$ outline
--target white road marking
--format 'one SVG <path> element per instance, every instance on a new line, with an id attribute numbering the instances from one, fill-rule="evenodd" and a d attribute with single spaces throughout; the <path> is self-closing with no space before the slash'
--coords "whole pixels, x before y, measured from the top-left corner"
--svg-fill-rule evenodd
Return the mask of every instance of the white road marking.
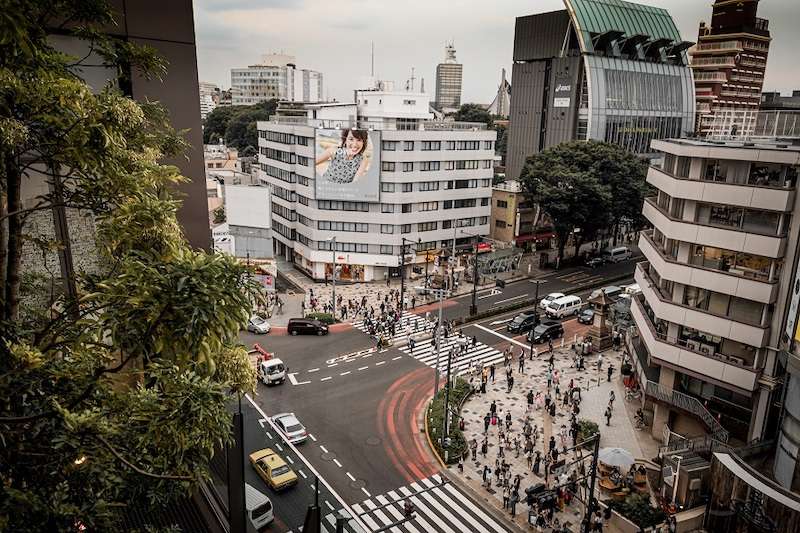
<path id="1" fill-rule="evenodd" d="M 368 498 L 371 498 L 371 494 L 364 488 L 362 486 L 361 490 L 365 493 Z"/>
<path id="2" fill-rule="evenodd" d="M 278 450 L 282 452 L 283 450 L 283 449 L 280 444 L 276 443 L 275 446 Z"/>
<path id="3" fill-rule="evenodd" d="M 513 320 L 513 317 L 510 317 L 507 319 L 492 321 L 490 325 L 494 325 L 505 324 Z"/>
<path id="4" fill-rule="evenodd" d="M 267 437 L 271 440 L 273 439 L 272 435 L 268 430 L 266 433 Z"/>
<path id="5" fill-rule="evenodd" d="M 314 369 L 309 369 L 308 372 L 311 373 L 316 372 L 320 370 L 319 368 L 312 368 Z"/>
<path id="6" fill-rule="evenodd" d="M 332 379 L 332 377 L 331 376 L 327 376 L 329 377 L 321 378 L 320 381 L 326 381 Z"/>
<path id="7" fill-rule="evenodd" d="M 377 366 L 382 365 L 386 363 L 386 361 L 379 361 L 381 362 L 377 362 L 376 365 Z"/>
<path id="8" fill-rule="evenodd" d="M 329 364 L 326 366 L 330 368 L 331 367 L 338 366 L 338 363 L 332 363 L 334 364 Z"/>
<path id="9" fill-rule="evenodd" d="M 294 462 L 291 458 L 291 457 L 287 455 L 286 458 L 291 464 L 294 464 Z"/>
<path id="10" fill-rule="evenodd" d="M 356 481 L 356 480 L 352 475 L 351 473 L 347 472 L 346 471 L 347 478 L 348 476 L 351 480 L 352 481 Z"/>
<path id="11" fill-rule="evenodd" d="M 325 499 L 325 503 L 329 508 L 332 512 L 334 509 L 334 508 L 327 499 L 326 501 Z"/>
<path id="12" fill-rule="evenodd" d="M 316 442 L 317 441 L 316 437 L 312 434 L 307 435 L 312 439 L 312 441 Z"/>
<path id="13" fill-rule="evenodd" d="M 498 337 L 515 344 L 529 350 L 530 349 L 529 345 L 518 341 L 505 335 L 500 334 L 493 330 L 485 327 L 479 324 L 473 324 L 473 326 L 490 333 Z"/>
<path id="14" fill-rule="evenodd" d="M 344 376 L 351 373 L 351 371 L 348 371 L 340 373 L 340 376 Z"/>
<path id="15" fill-rule="evenodd" d="M 329 453 L 327 449 L 326 449 L 324 445 L 320 445 L 320 449 L 325 453 Z"/>
<path id="16" fill-rule="evenodd" d="M 397 357 L 393 357 L 392 360 L 392 361 L 397 360 L 402 358 L 402 356 L 395 356 Z"/>
<path id="17" fill-rule="evenodd" d="M 289 373 L 288 376 L 291 384 L 295 386 L 298 385 L 302 385 L 311 383 L 310 381 L 306 381 L 298 382 L 296 378 L 295 377 L 296 373 Z"/>
<path id="18" fill-rule="evenodd" d="M 340 468 L 342 468 L 342 464 L 336 459 L 334 459 L 333 462 Z"/>
<path id="19" fill-rule="evenodd" d="M 514 300 L 527 297 L 529 295 L 526 293 L 524 294 L 512 297 L 502 300 L 494 301 L 493 306 Z"/>
<path id="20" fill-rule="evenodd" d="M 265 424 L 267 420 L 264 418 L 260 419 L 258 421 L 259 424 L 262 428 L 263 429 Z"/>
<path id="21" fill-rule="evenodd" d="M 298 472 L 304 479 L 307 479 L 307 476 L 302 469 L 299 469 Z"/>
<path id="22" fill-rule="evenodd" d="M 361 367 L 356 370 L 360 371 L 364 370 L 368 368 L 368 366 L 363 366 L 365 367 Z"/>
<path id="23" fill-rule="evenodd" d="M 489 294 L 484 295 L 482 296 L 478 296 L 478 299 L 483 299 L 495 296 L 503 293 L 499 290 L 495 288 L 492 288 Z"/>
<path id="24" fill-rule="evenodd" d="M 373 353 L 369 353 L 371 354 L 364 355 L 363 358 L 366 358 L 371 357 L 375 354 Z"/>

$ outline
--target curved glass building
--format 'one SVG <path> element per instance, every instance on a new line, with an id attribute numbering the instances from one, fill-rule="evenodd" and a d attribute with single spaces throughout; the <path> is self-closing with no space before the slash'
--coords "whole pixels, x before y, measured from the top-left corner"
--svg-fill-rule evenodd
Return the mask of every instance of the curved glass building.
<path id="1" fill-rule="evenodd" d="M 518 176 L 527 157 L 559 142 L 580 139 L 594 139 L 615 143 L 634 153 L 650 156 L 652 140 L 686 135 L 694 130 L 695 102 L 694 83 L 685 52 L 693 43 L 682 41 L 674 22 L 666 10 L 617 0 L 564 0 L 565 10 L 521 17 L 516 19 L 513 70 L 514 95 L 511 102 L 508 158 L 508 175 L 514 179 Z"/>

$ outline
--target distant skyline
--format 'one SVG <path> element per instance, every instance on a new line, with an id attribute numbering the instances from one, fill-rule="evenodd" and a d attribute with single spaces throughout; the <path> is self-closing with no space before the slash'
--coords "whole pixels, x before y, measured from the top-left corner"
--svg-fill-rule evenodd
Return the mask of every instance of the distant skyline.
<path id="1" fill-rule="evenodd" d="M 257 63 L 263 54 L 274 51 L 296 55 L 298 67 L 318 70 L 324 75 L 325 97 L 351 102 L 354 88 L 360 77 L 369 75 L 371 42 L 375 43 L 375 78 L 394 81 L 397 88 L 402 90 L 414 67 L 417 87 L 424 76 L 426 92 L 434 98 L 436 65 L 444 60 L 445 41 L 454 40 L 458 62 L 464 64 L 462 102 L 491 103 L 499 83 L 501 68 L 505 68 L 511 82 L 514 25 L 516 17 L 564 9 L 563 0 L 501 0 L 495 3 L 473 0 L 378 2 L 363 0 L 339 0 L 333 4 L 320 0 L 194 0 L 199 79 L 230 88 L 230 69 Z M 800 34 L 794 30 L 800 15 L 800 3 L 796 0 L 761 0 L 758 16 L 769 19 L 772 38 L 764 87 L 765 91 L 777 90 L 784 93 L 800 87 L 800 74 L 794 54 L 800 46 Z M 684 40 L 695 41 L 700 20 L 710 21 L 712 0 L 640 0 L 639 3 L 667 8 L 672 15 Z"/>

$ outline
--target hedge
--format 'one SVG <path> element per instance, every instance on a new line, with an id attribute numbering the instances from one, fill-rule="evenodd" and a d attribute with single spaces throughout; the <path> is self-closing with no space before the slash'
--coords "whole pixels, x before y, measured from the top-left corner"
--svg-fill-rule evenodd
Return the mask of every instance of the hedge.
<path id="1" fill-rule="evenodd" d="M 438 455 L 444 460 L 445 456 L 444 450 L 441 446 L 441 433 L 443 429 L 443 418 L 445 398 L 445 392 L 444 388 L 436 394 L 427 411 L 429 436 Z M 447 448 L 448 454 L 447 463 L 452 464 L 457 463 L 460 457 L 468 451 L 467 443 L 462 432 L 459 428 L 458 417 L 452 416 L 449 423 L 448 434 L 451 443 Z M 469 383 L 457 377 L 455 386 L 451 389 L 449 400 L 451 411 L 458 413 L 463 402 L 471 392 Z"/>
<path id="2" fill-rule="evenodd" d="M 622 501 L 610 501 L 608 506 L 638 526 L 642 529 L 650 528 L 660 524 L 666 519 L 666 514 L 661 509 L 654 507 L 650 504 L 650 498 L 649 494 L 631 494 Z"/>
<path id="3" fill-rule="evenodd" d="M 325 324 L 332 324 L 336 322 L 336 321 L 332 314 L 328 313 L 318 312 L 312 313 L 307 313 L 304 318 L 311 319 L 315 319 Z"/>
<path id="4" fill-rule="evenodd" d="M 599 432 L 599 427 L 597 423 L 587 419 L 578 419 L 578 429 L 577 442 L 584 442 Z M 585 448 L 593 447 L 595 443 L 591 442 L 584 445 Z"/>

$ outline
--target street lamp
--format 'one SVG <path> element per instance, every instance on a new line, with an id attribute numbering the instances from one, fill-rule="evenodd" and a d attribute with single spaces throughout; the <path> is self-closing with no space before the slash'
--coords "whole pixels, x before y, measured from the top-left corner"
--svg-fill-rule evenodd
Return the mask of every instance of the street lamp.
<path id="1" fill-rule="evenodd" d="M 533 328 L 535 328 L 539 325 L 540 321 L 539 314 L 539 288 L 540 284 L 545 282 L 545 280 L 529 280 L 536 285 L 534 313 L 534 324 Z M 530 342 L 530 358 L 532 358 L 533 350 L 533 334 L 531 329 Z"/>
<path id="2" fill-rule="evenodd" d="M 405 256 L 406 252 L 405 243 L 407 239 L 404 237 L 401 238 L 400 263 L 400 277 L 401 281 L 400 300 L 400 304 L 401 314 L 405 310 L 404 299 L 404 284 L 405 274 L 404 276 L 405 268 Z"/>
<path id="3" fill-rule="evenodd" d="M 332 242 L 333 263 L 332 264 L 332 300 L 333 318 L 335 322 L 336 318 L 336 293 L 335 295 L 336 281 L 336 236 L 329 237 L 327 240 Z"/>

